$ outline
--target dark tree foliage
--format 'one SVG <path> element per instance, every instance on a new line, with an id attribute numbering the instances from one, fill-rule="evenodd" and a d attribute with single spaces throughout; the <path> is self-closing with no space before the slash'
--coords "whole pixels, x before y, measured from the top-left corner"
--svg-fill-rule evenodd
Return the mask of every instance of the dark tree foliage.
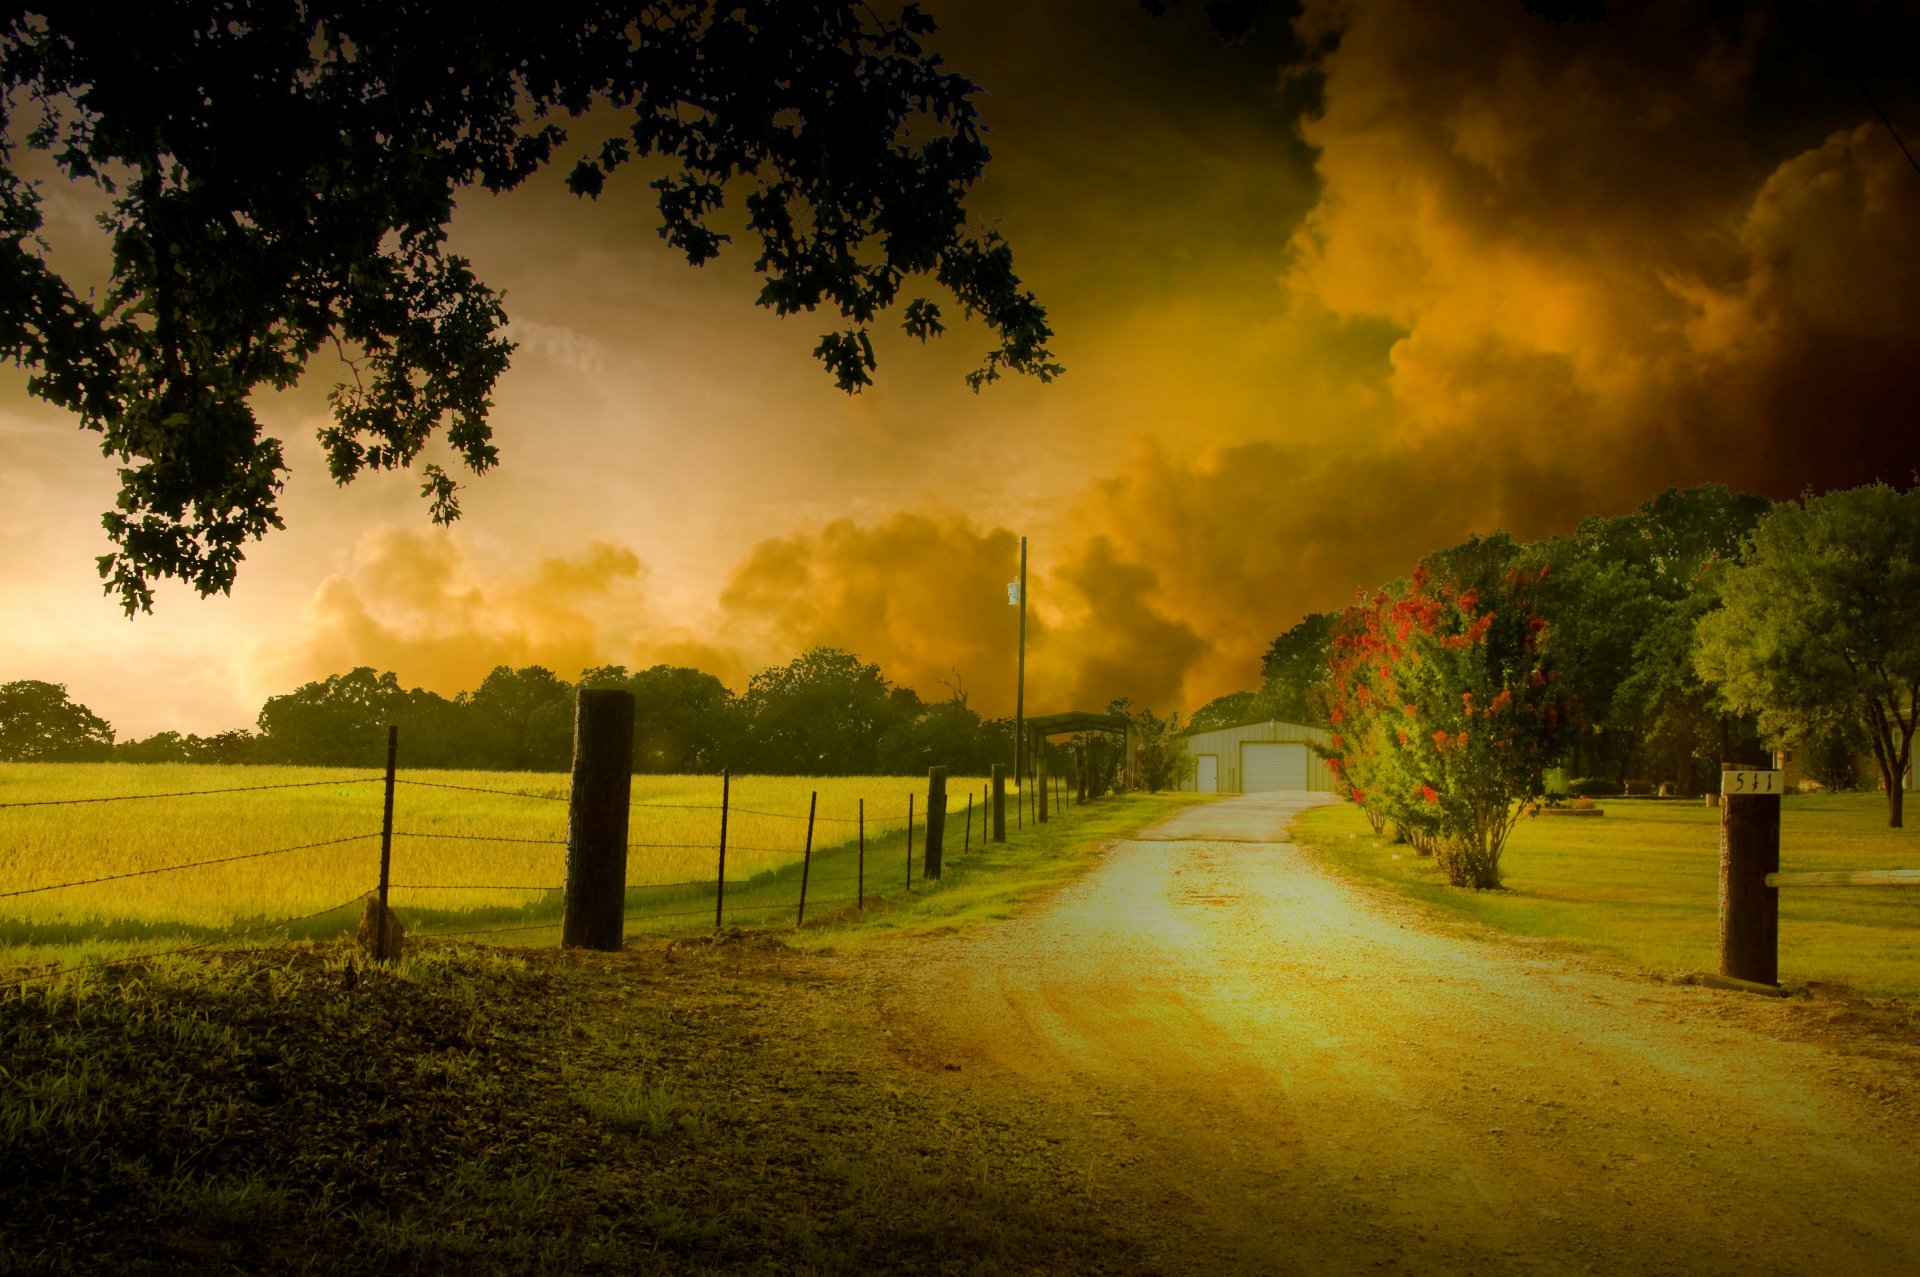
<path id="1" fill-rule="evenodd" d="M 328 0 L 292 5 L 243 0 L 179 0 L 148 6 L 19 8 L 0 18 L 0 354 L 29 369 L 31 393 L 74 412 L 120 465 L 120 497 L 103 520 L 114 547 L 99 569 L 128 612 L 150 609 L 155 578 L 178 577 L 203 594 L 230 589 L 247 545 L 277 527 L 286 466 L 281 441 L 264 435 L 251 397 L 296 383 L 320 351 L 347 362 L 322 439 L 335 480 L 412 465 L 436 433 L 474 474 L 497 461 L 487 414 L 511 352 L 501 300 L 445 242 L 456 197 L 469 190 L 509 191 L 567 151 L 573 192 L 596 197 L 620 169 L 649 158 L 663 238 L 698 266 L 723 250 L 722 208 L 736 196 L 758 246 L 759 303 L 784 315 L 826 307 L 839 317 L 815 351 L 842 389 L 858 390 L 876 367 L 869 329 L 915 276 L 931 279 L 996 336 L 970 381 L 976 388 L 1008 371 L 1054 376 L 1046 313 L 1015 276 L 1009 247 L 997 232 L 969 225 L 963 198 L 988 159 L 971 84 L 924 46 L 935 23 L 911 3 L 889 22 L 860 0 L 640 0 L 462 7 Z M 42 237 L 42 194 L 16 163 L 18 147 L 45 153 L 61 175 L 107 193 L 112 276 L 97 294 L 62 271 Z M 457 484 L 440 465 L 424 465 L 422 490 L 438 523 L 458 517 Z M 622 132 L 571 145 L 561 123 L 601 106 L 624 116 Z M 939 304 L 916 294 L 899 311 L 904 331 L 923 340 L 944 330 Z"/>
<path id="2" fill-rule="evenodd" d="M 843 649 L 823 647 L 810 650 L 786 665 L 764 670 L 752 677 L 741 703 L 745 768 L 756 772 L 872 774 L 877 770 L 879 741 L 907 716 L 878 667 Z"/>
<path id="3" fill-rule="evenodd" d="M 1262 660 L 1263 681 L 1259 699 L 1260 707 L 1269 717 L 1308 725 L 1327 726 L 1325 690 L 1328 659 L 1332 651 L 1333 612 L 1310 613 L 1271 643 Z"/>
<path id="4" fill-rule="evenodd" d="M 1266 711 L 1259 691 L 1240 690 L 1214 698 L 1192 714 L 1184 730 L 1188 734 L 1234 726 L 1258 720 Z"/>
<path id="5" fill-rule="evenodd" d="M 71 700 L 64 685 L 25 679 L 0 685 L 0 761 L 26 762 L 77 761 L 106 757 L 113 746 L 114 729 L 85 706 Z"/>

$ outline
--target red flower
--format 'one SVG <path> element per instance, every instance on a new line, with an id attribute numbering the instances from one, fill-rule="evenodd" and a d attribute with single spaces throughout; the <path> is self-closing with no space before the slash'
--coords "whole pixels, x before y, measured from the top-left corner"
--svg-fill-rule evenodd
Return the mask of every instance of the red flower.
<path id="1" fill-rule="evenodd" d="M 1510 690 L 1503 688 L 1493 699 L 1486 712 L 1490 714 L 1498 713 L 1510 708 L 1513 698 Z"/>
<path id="2" fill-rule="evenodd" d="M 1434 743 L 1437 750 L 1444 751 L 1447 747 L 1449 739 L 1447 732 L 1443 730 L 1439 730 L 1434 733 L 1433 738 Z"/>
<path id="3" fill-rule="evenodd" d="M 1479 596 L 1477 590 L 1469 589 L 1464 591 L 1458 596 L 1457 605 L 1461 613 L 1472 613 L 1477 607 Z"/>
<path id="4" fill-rule="evenodd" d="M 1345 722 L 1346 715 L 1343 707 L 1337 704 L 1332 706 L 1329 712 L 1330 721 L 1335 725 Z"/>
<path id="5" fill-rule="evenodd" d="M 1343 748 L 1343 740 L 1341 735 L 1337 733 L 1332 735 L 1331 743 L 1335 749 L 1339 749 Z"/>
<path id="6" fill-rule="evenodd" d="M 1527 626 L 1529 633 L 1537 633 L 1546 628 L 1548 623 L 1545 617 L 1537 614 L 1529 615 Z"/>
<path id="7" fill-rule="evenodd" d="M 1338 775 L 1344 768 L 1344 759 L 1337 757 L 1331 757 L 1326 760 L 1329 770 Z"/>
<path id="8" fill-rule="evenodd" d="M 1429 785 L 1422 785 L 1421 790 L 1424 801 L 1431 804 L 1437 803 L 1438 799 L 1437 791 Z"/>
<path id="9" fill-rule="evenodd" d="M 1456 734 L 1453 740 L 1453 744 L 1455 748 L 1462 748 L 1466 746 L 1469 738 L 1465 731 Z"/>
<path id="10" fill-rule="evenodd" d="M 1418 708 L 1415 704 L 1408 702 L 1402 706 L 1405 715 L 1409 717 L 1415 717 L 1418 713 Z"/>
<path id="11" fill-rule="evenodd" d="M 1404 730 L 1398 731 L 1398 743 L 1404 746 L 1409 743 L 1410 738 L 1408 733 Z"/>
<path id="12" fill-rule="evenodd" d="M 1352 796 L 1352 800 L 1357 804 L 1363 804 L 1365 800 L 1364 794 L 1356 787 L 1350 787 L 1350 791 Z"/>
<path id="13" fill-rule="evenodd" d="M 1536 669 L 1529 673 L 1528 680 L 1530 686 L 1534 688 L 1539 688 L 1545 685 L 1547 679 L 1540 670 Z"/>

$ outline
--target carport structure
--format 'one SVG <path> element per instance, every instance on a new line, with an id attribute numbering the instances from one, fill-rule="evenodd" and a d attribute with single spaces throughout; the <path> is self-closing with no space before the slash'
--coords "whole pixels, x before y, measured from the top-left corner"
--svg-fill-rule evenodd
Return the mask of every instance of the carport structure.
<path id="1" fill-rule="evenodd" d="M 1071 711 L 1027 718 L 1024 725 L 1029 747 L 1027 755 L 1033 762 L 1036 785 L 1036 818 L 1043 823 L 1048 818 L 1049 737 L 1104 732 L 1121 735 L 1123 742 L 1123 765 L 1121 773 L 1125 786 L 1130 789 L 1134 787 L 1135 742 L 1130 718 L 1123 714 Z M 1083 802 L 1088 796 L 1089 768 L 1083 765 L 1077 768 L 1078 796 Z"/>

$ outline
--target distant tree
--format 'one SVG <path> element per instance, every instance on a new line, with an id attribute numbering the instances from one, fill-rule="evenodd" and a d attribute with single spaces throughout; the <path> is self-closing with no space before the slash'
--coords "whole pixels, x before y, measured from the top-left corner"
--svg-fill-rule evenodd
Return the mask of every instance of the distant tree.
<path id="1" fill-rule="evenodd" d="M 1196 763 L 1180 736 L 1179 714 L 1175 712 L 1161 718 L 1149 708 L 1129 711 L 1135 737 L 1135 763 L 1138 784 L 1153 793 L 1176 788 L 1192 776 Z"/>
<path id="2" fill-rule="evenodd" d="M 736 698 L 717 677 L 692 668 L 661 664 L 627 677 L 622 684 L 635 695 L 635 768 L 641 772 L 710 773 L 735 764 L 740 735 L 740 712 Z"/>
<path id="3" fill-rule="evenodd" d="M 1204 705 L 1191 716 L 1184 730 L 1190 734 L 1254 721 L 1265 714 L 1265 705 L 1260 691 L 1242 690 L 1220 696 Z"/>
<path id="4" fill-rule="evenodd" d="M 1750 547 L 1719 584 L 1723 607 L 1700 620 L 1696 663 L 1701 676 L 1716 684 L 1721 701 L 1737 710 L 1757 713 L 1763 734 L 1777 745 L 1816 741 L 1856 722 L 1868 737 L 1887 793 L 1889 827 L 1902 826 L 1903 791 L 1920 704 L 1920 487 L 1903 494 L 1881 483 L 1777 505 L 1756 525 Z"/>
<path id="5" fill-rule="evenodd" d="M 1270 644 L 1262 660 L 1263 681 L 1256 718 L 1261 712 L 1274 719 L 1326 727 L 1324 692 L 1334 616 L 1331 612 L 1309 613 Z"/>
<path id="6" fill-rule="evenodd" d="M 206 737 L 188 736 L 188 745 L 191 761 L 215 764 L 238 764 L 255 763 L 262 760 L 261 740 L 253 733 L 240 728 Z"/>
<path id="7" fill-rule="evenodd" d="M 515 668 L 502 665 L 492 669 L 476 690 L 463 694 L 456 700 L 467 712 L 469 730 L 473 731 L 488 760 L 480 765 L 506 770 L 565 771 L 570 765 L 574 686 L 542 666 Z"/>
<path id="8" fill-rule="evenodd" d="M 843 649 L 818 646 L 785 665 L 766 669 L 753 676 L 741 701 L 745 756 L 752 769 L 772 774 L 874 774 L 878 767 L 878 742 L 905 717 L 880 669 Z"/>
<path id="9" fill-rule="evenodd" d="M 395 674 L 363 666 L 267 699 L 258 716 L 261 752 L 269 761 L 324 766 L 380 766 L 385 760 L 386 730 L 407 700 Z"/>
<path id="10" fill-rule="evenodd" d="M 984 746 L 981 717 L 960 701 L 950 700 L 927 706 L 920 715 L 901 721 L 880 740 L 878 764 L 882 773 L 900 775 L 917 775 L 936 765 L 947 766 L 951 775 L 977 774 L 992 762 Z"/>
<path id="11" fill-rule="evenodd" d="M 113 729 L 87 707 L 69 699 L 65 685 L 27 680 L 0 685 L 0 760 L 21 762 L 78 761 L 108 757 L 113 745 Z"/>
<path id="12" fill-rule="evenodd" d="M 271 6 L 178 0 L 101 15 L 88 5 L 42 6 L 0 18 L 0 83 L 11 142 L 0 165 L 0 352 L 31 369 L 29 392 L 76 413 L 121 468 L 101 575 L 129 612 L 151 608 L 154 577 L 178 577 L 204 594 L 229 590 L 247 545 L 277 526 L 286 466 L 281 441 L 263 437 L 253 396 L 295 385 L 318 352 L 339 352 L 352 369 L 332 393 L 333 423 L 320 433 L 334 480 L 413 464 L 439 432 L 458 463 L 479 474 L 496 463 L 488 412 L 511 350 L 501 298 L 446 246 L 446 230 L 462 192 L 513 190 L 567 147 L 559 121 L 599 110 L 618 124 L 572 149 L 569 189 L 592 198 L 627 164 L 653 174 L 662 237 L 696 266 L 715 258 L 731 236 L 718 225 L 725 203 L 744 194 L 745 227 L 757 241 L 758 303 L 786 316 L 824 306 L 839 319 L 814 350 L 843 390 L 858 390 L 876 367 L 869 328 L 914 276 L 929 277 L 997 339 L 969 379 L 976 388 L 1006 371 L 1053 377 L 1046 313 L 1021 285 L 999 232 L 970 224 L 964 198 L 989 159 L 970 84 L 924 45 L 936 24 L 911 3 L 889 21 L 861 0 L 462 7 L 318 2 Z M 41 185 L 12 156 L 39 150 L 65 179 L 92 185 L 113 202 L 101 219 L 113 263 L 106 288 L 84 287 L 91 249 L 65 274 L 44 241 Z M 458 517 L 455 480 L 431 462 L 421 472 L 435 522 Z M 917 296 L 900 312 L 904 331 L 923 340 L 944 331 L 939 305 Z"/>
<path id="13" fill-rule="evenodd" d="M 1708 483 L 1687 489 L 1670 488 L 1626 515 L 1584 519 L 1574 535 L 1528 547 L 1527 560 L 1553 565 L 1544 606 L 1556 629 L 1555 657 L 1583 708 L 1584 728 L 1573 740 L 1569 766 L 1576 775 L 1603 774 L 1622 780 L 1629 773 L 1670 776 L 1688 793 L 1720 759 L 1740 757 L 1753 737 L 1753 721 L 1721 711 L 1693 668 L 1692 651 L 1698 617 L 1719 604 L 1714 583 L 1771 502 Z"/>
<path id="14" fill-rule="evenodd" d="M 176 731 L 162 731 L 144 739 L 119 742 L 114 746 L 112 756 L 116 762 L 149 763 L 182 762 L 195 761 L 194 748 L 198 738 L 184 736 Z"/>

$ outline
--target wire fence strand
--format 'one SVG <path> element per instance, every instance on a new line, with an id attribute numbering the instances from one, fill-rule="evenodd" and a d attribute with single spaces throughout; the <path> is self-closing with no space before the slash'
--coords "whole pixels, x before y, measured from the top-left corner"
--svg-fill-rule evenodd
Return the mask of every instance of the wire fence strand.
<path id="1" fill-rule="evenodd" d="M 543 839 L 451 833 L 436 833 L 395 829 L 394 836 L 399 837 L 456 841 L 465 841 L 564 846 L 568 844 L 566 839 Z"/>
<path id="2" fill-rule="evenodd" d="M 389 891 L 470 890 L 522 891 L 534 891 L 547 892 L 564 890 L 564 884 L 550 885 L 506 884 L 414 884 L 392 883 L 389 887 Z"/>
<path id="3" fill-rule="evenodd" d="M 469 792 L 555 802 L 570 802 L 569 796 L 453 784 L 445 782 L 432 782 L 396 777 L 396 784 Z"/>
<path id="4" fill-rule="evenodd" d="M 38 800 L 0 803 L 0 809 L 7 809 L 133 801 L 212 795 L 378 782 L 385 777 L 375 776 L 316 781 L 276 783 L 252 786 L 239 786 L 187 791 L 176 791 L 146 794 L 131 794 L 62 799 Z"/>
<path id="5" fill-rule="evenodd" d="M 291 846 L 148 869 L 137 870 L 85 879 L 2 892 L 0 898 L 9 898 L 107 882 L 280 855 L 380 837 L 379 831 Z"/>

